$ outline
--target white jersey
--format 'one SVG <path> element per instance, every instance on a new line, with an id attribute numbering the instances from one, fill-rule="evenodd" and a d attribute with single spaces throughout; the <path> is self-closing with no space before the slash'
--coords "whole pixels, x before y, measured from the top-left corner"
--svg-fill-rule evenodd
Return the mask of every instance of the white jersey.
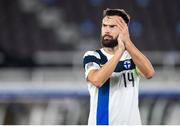
<path id="1" fill-rule="evenodd" d="M 110 125 L 137 124 L 135 125 L 141 124 L 140 113 L 139 115 L 138 96 L 139 84 L 140 76 L 137 72 L 136 67 L 131 57 L 127 51 L 125 51 L 110 78 L 104 83 L 102 87 L 98 88 L 89 82 L 88 83 L 88 88 L 90 95 L 90 110 L 88 122 L 89 125 Z M 102 49 L 94 51 L 87 51 L 84 56 L 84 60 L 85 76 L 87 78 L 89 72 L 94 69 L 98 69 L 102 66 L 114 56 L 107 53 Z"/>

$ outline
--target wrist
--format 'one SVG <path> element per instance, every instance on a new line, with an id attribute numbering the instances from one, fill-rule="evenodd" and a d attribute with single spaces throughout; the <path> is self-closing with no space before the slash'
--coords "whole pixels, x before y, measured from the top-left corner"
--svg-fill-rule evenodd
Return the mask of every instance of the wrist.
<path id="1" fill-rule="evenodd" d="M 121 47 L 117 49 L 116 53 L 119 55 L 121 55 L 125 50 L 125 48 Z"/>
<path id="2" fill-rule="evenodd" d="M 129 39 L 125 41 L 124 42 L 125 48 L 127 48 L 133 44 L 131 40 Z"/>

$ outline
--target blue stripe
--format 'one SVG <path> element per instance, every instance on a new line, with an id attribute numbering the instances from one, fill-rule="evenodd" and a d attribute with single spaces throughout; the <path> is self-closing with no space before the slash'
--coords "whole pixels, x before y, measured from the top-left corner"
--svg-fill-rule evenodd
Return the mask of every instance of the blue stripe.
<path id="1" fill-rule="evenodd" d="M 132 59 L 127 59 L 123 61 L 119 61 L 114 71 L 115 72 L 120 72 L 126 70 L 130 70 L 135 69 L 135 65 Z M 107 56 L 104 55 L 101 51 L 102 50 L 96 50 L 96 52 L 98 52 L 101 58 L 100 63 L 102 65 L 103 65 L 108 61 Z M 131 65 L 128 69 L 124 67 L 124 62 L 126 61 L 129 60 Z"/>
<path id="2" fill-rule="evenodd" d="M 83 59 L 84 69 L 85 67 L 85 66 L 87 63 L 94 62 L 98 64 L 100 64 L 100 60 L 99 62 L 100 59 L 99 59 L 94 56 L 87 56 Z"/>
<path id="3" fill-rule="evenodd" d="M 106 56 L 100 51 L 102 50 L 96 50 L 96 52 L 98 52 L 101 58 L 100 62 L 102 65 L 106 63 L 108 60 Z"/>
<path id="4" fill-rule="evenodd" d="M 108 79 L 103 85 L 102 87 L 98 89 L 98 98 L 97 109 L 97 113 L 96 122 L 97 120 L 96 124 L 99 125 L 108 125 L 109 123 L 109 117 L 108 119 L 109 115 L 109 88 L 110 80 Z"/>

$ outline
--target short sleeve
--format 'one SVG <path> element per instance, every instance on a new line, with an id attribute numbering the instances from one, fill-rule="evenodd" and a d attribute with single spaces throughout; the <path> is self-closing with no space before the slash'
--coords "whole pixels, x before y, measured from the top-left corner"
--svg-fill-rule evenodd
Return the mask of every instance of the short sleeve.
<path id="1" fill-rule="evenodd" d="M 85 71 L 85 77 L 86 79 L 88 75 L 91 70 L 98 69 L 100 68 L 100 55 L 95 51 L 88 51 L 84 54 L 83 59 L 83 63 Z"/>

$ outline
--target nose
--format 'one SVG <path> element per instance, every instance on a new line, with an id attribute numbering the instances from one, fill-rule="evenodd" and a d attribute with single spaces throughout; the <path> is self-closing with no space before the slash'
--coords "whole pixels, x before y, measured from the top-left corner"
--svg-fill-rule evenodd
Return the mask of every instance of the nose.
<path id="1" fill-rule="evenodd" d="M 106 27 L 105 32 L 107 34 L 111 33 L 110 32 L 110 28 L 108 27 Z"/>

